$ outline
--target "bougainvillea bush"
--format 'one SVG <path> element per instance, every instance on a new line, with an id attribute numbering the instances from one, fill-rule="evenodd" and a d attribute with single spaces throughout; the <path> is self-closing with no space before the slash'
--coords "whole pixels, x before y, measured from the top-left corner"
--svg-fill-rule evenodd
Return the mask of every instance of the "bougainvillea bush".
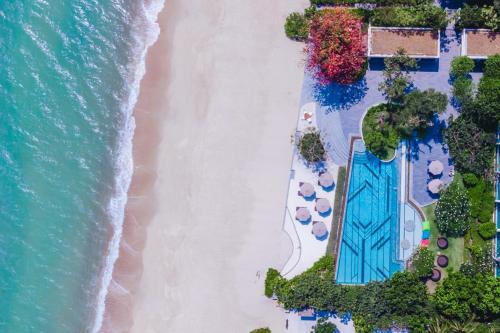
<path id="1" fill-rule="evenodd" d="M 310 41 L 307 46 L 308 58 L 308 68 L 314 71 L 318 80 L 324 84 L 331 82 L 335 82 L 343 84 L 349 84 L 357 81 L 366 69 L 366 38 L 365 34 L 362 30 L 362 19 L 349 12 L 346 8 L 338 7 L 340 8 L 327 9 L 322 11 L 312 19 L 310 27 Z"/>

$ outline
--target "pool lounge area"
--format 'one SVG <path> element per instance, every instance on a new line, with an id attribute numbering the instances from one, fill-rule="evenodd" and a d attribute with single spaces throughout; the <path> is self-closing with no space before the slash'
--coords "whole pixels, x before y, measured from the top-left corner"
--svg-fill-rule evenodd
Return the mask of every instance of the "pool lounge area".
<path id="1" fill-rule="evenodd" d="M 362 141 L 358 139 L 353 142 L 353 148 L 347 195 L 345 199 L 345 209 L 340 246 L 340 251 L 337 262 L 336 281 L 341 284 L 363 284 L 373 281 L 383 281 L 404 268 L 403 261 L 398 260 L 399 254 L 399 214 L 400 204 L 398 199 L 399 193 L 399 182 L 398 157 L 389 162 L 383 162 L 367 151 Z"/>

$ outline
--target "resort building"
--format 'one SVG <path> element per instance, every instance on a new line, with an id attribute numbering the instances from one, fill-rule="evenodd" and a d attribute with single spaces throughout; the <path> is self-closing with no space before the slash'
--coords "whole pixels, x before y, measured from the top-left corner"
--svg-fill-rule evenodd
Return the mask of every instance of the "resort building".
<path id="1" fill-rule="evenodd" d="M 432 59 L 440 57 L 440 32 L 429 28 L 406 28 L 384 27 L 374 27 L 370 26 L 368 29 L 368 57 L 373 58 L 379 58 L 392 57 L 398 49 L 403 48 L 411 58 L 428 58 Z"/>
<path id="2" fill-rule="evenodd" d="M 486 29 L 464 29 L 462 34 L 461 53 L 462 55 L 467 56 L 473 59 L 485 59 L 489 56 L 500 54 L 500 33 L 496 32 Z"/>

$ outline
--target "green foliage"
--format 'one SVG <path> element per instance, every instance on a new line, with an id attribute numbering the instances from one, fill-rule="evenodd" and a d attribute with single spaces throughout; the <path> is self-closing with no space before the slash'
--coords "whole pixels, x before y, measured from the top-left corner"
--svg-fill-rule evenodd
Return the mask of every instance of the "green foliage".
<path id="1" fill-rule="evenodd" d="M 466 77 L 459 77 L 453 81 L 452 88 L 452 92 L 454 97 L 456 101 L 462 104 L 472 101 L 474 92 L 473 91 L 473 84 L 472 80 Z"/>
<path id="2" fill-rule="evenodd" d="M 422 278 L 427 277 L 432 274 L 432 270 L 434 265 L 435 254 L 427 248 L 424 247 L 419 249 L 415 254 L 412 260 L 412 266 L 417 276 Z"/>
<path id="3" fill-rule="evenodd" d="M 445 28 L 447 24 L 446 12 L 440 7 L 432 5 L 423 5 L 425 6 L 413 7 L 384 7 L 373 10 L 373 14 L 371 20 L 371 24 L 374 26 L 391 27 L 429 27 L 437 30 Z"/>
<path id="4" fill-rule="evenodd" d="M 269 268 L 266 275 L 265 284 L 265 293 L 264 291 L 265 296 L 269 298 L 273 296 L 276 287 L 283 279 L 280 273 L 276 269 L 270 268 Z"/>
<path id="5" fill-rule="evenodd" d="M 466 190 L 461 183 L 455 179 L 441 194 L 441 196 L 436 206 L 435 213 L 437 226 L 440 231 L 450 237 L 459 237 L 464 235 L 470 227 L 470 205 Z"/>
<path id="6" fill-rule="evenodd" d="M 445 140 L 449 147 L 451 156 L 453 157 L 457 170 L 465 173 L 467 172 L 479 175 L 487 173 L 492 164 L 494 154 L 495 138 L 495 134 L 486 132 L 479 127 L 473 121 L 463 115 L 452 122 L 445 132 Z"/>
<path id="7" fill-rule="evenodd" d="M 493 78 L 500 79 L 500 55 L 496 54 L 498 55 L 490 56 L 486 61 L 485 59 L 484 70 L 484 76 L 487 77 Z"/>
<path id="8" fill-rule="evenodd" d="M 487 276 L 479 274 L 474 276 L 467 276 L 460 272 L 450 273 L 446 279 L 437 288 L 433 300 L 436 310 L 445 317 L 462 322 L 469 320 L 474 315 L 484 320 L 495 318 L 500 315 L 500 280 L 492 276 Z"/>
<path id="9" fill-rule="evenodd" d="M 315 326 L 313 326 L 313 331 L 312 329 L 311 333 L 334 333 L 336 329 L 336 325 L 330 322 L 329 322 L 324 318 L 320 318 Z"/>
<path id="10" fill-rule="evenodd" d="M 480 236 L 484 239 L 491 239 L 495 236 L 496 232 L 496 227 L 495 223 L 491 222 L 486 222 L 488 223 L 483 223 L 479 225 L 479 229 L 478 231 Z"/>
<path id="11" fill-rule="evenodd" d="M 397 130 L 402 137 L 410 137 L 413 131 L 416 130 L 423 133 L 425 130 L 432 121 L 435 114 L 440 114 L 445 111 L 448 102 L 445 94 L 437 92 L 433 89 L 422 91 L 416 89 L 403 97 L 403 106 L 394 116 Z"/>
<path id="12" fill-rule="evenodd" d="M 311 4 L 319 6 L 332 5 L 343 5 L 366 4 L 375 4 L 381 6 L 399 6 L 397 5 L 406 6 L 418 6 L 423 5 L 432 4 L 432 0 L 311 0 Z"/>
<path id="13" fill-rule="evenodd" d="M 307 18 L 302 13 L 294 12 L 287 16 L 284 27 L 286 35 L 291 39 L 301 41 L 305 41 L 309 34 L 309 22 Z"/>
<path id="14" fill-rule="evenodd" d="M 399 48 L 396 52 L 393 57 L 388 57 L 384 59 L 384 63 L 385 67 L 383 73 L 384 80 L 380 83 L 378 88 L 384 95 L 389 104 L 401 104 L 406 91 L 412 82 L 409 73 L 409 71 L 417 68 L 416 60 L 409 57 L 404 49 Z"/>
<path id="15" fill-rule="evenodd" d="M 303 135 L 298 144 L 299 150 L 302 156 L 306 161 L 311 162 L 317 162 L 323 160 L 324 158 L 325 151 L 319 132 L 313 129 L 312 129 Z"/>
<path id="16" fill-rule="evenodd" d="M 476 102 L 474 106 L 476 110 L 472 110 L 477 123 L 479 125 L 484 129 L 488 131 L 493 131 L 495 130 L 500 119 L 500 99 L 497 97 L 500 96 L 500 78 L 490 77 L 483 77 L 480 81 L 477 94 Z"/>
<path id="17" fill-rule="evenodd" d="M 270 329 L 268 328 L 259 328 L 257 329 L 253 330 L 249 333 L 272 333 Z"/>
<path id="18" fill-rule="evenodd" d="M 457 78 L 466 76 L 473 70 L 475 65 L 473 60 L 470 58 L 466 56 L 458 56 L 453 59 L 451 63 L 451 67 L 450 74 Z"/>
<path id="19" fill-rule="evenodd" d="M 491 275 L 492 273 L 493 266 L 491 248 L 491 243 L 487 243 L 481 246 L 479 245 L 473 245 L 469 248 L 470 252 L 470 263 L 473 274 L 468 274 L 468 276 L 473 276 L 477 274 L 487 275 Z"/>
<path id="20" fill-rule="evenodd" d="M 475 219 L 479 219 L 479 222 L 483 223 L 491 221 L 491 217 L 493 213 L 494 207 L 494 203 L 493 184 L 489 182 L 486 182 L 483 178 L 479 179 L 476 178 L 476 181 L 474 185 L 468 185 L 468 194 L 471 206 L 470 213 L 471 211 L 471 216 Z M 465 175 L 464 177 L 464 183 L 465 181 Z"/>
<path id="21" fill-rule="evenodd" d="M 391 124 L 387 110 L 387 104 L 383 104 L 372 107 L 368 110 L 363 120 L 362 127 L 364 144 L 368 149 L 371 152 L 380 159 L 385 160 L 391 158 L 394 154 L 396 148 L 397 148 L 399 140 L 396 130 Z"/>
<path id="22" fill-rule="evenodd" d="M 491 30 L 498 31 L 500 28 L 500 19 L 498 9 L 493 6 L 486 6 L 482 7 L 465 5 L 464 7 L 460 9 L 457 13 L 457 19 L 455 25 L 456 30 L 461 30 L 465 28 L 475 29 L 482 28 L 493 29 Z"/>
<path id="23" fill-rule="evenodd" d="M 478 182 L 479 181 L 477 176 L 475 174 L 471 173 L 464 173 L 462 177 L 464 185 L 468 188 L 474 187 Z"/>

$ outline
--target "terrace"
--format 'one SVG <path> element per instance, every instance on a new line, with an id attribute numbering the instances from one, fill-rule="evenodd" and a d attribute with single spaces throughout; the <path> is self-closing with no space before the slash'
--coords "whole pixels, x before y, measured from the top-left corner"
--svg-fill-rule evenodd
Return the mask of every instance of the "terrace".
<path id="1" fill-rule="evenodd" d="M 487 29 L 464 29 L 462 36 L 462 43 L 461 54 L 469 57 L 475 59 L 485 59 L 489 56 L 494 55 L 500 53 L 500 33 L 491 31 Z"/>
<path id="2" fill-rule="evenodd" d="M 368 57 L 379 58 L 391 57 L 397 50 L 401 48 L 405 49 L 409 56 L 415 58 L 439 58 L 440 54 L 440 32 L 427 28 L 401 28 L 371 27 L 370 25 L 368 32 Z"/>

